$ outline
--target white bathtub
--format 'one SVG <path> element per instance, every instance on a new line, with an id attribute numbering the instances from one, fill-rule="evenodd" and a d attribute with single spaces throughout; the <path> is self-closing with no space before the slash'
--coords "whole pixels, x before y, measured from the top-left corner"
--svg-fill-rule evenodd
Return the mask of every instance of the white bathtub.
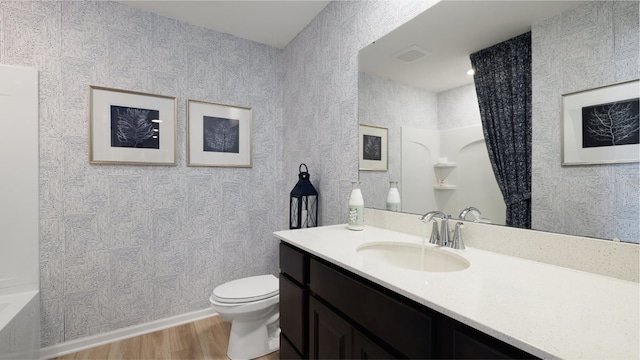
<path id="1" fill-rule="evenodd" d="M 39 340 L 39 290 L 27 290 L 13 293 L 6 293 L 0 292 L 0 359 L 33 359 L 38 358 Z M 5 291 L 8 289 L 1 289 Z"/>
<path id="2" fill-rule="evenodd" d="M 26 291 L 17 293 L 0 295 L 0 334 L 6 326 L 11 322 L 38 293 L 37 289 L 30 291 Z"/>

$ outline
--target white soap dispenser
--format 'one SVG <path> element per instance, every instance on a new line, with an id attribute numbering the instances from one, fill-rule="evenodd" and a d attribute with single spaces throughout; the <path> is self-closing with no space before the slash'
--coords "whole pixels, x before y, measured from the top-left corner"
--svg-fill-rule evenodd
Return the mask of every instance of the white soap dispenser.
<path id="1" fill-rule="evenodd" d="M 390 211 L 394 211 L 396 212 L 400 211 L 400 202 L 401 204 L 400 195 L 397 186 L 398 182 L 396 181 L 390 181 L 390 186 L 389 191 L 386 202 L 386 209 Z"/>
<path id="2" fill-rule="evenodd" d="M 349 200 L 348 228 L 351 230 L 355 230 L 359 231 L 364 229 L 364 202 L 360 186 L 358 181 L 352 183 L 352 189 L 351 194 Z"/>

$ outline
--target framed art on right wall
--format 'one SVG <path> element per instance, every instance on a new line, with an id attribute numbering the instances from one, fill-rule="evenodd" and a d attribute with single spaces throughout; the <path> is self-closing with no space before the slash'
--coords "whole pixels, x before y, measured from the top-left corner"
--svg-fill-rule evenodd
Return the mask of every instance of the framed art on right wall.
<path id="1" fill-rule="evenodd" d="M 187 100 L 187 166 L 248 167 L 252 167 L 252 108 L 192 100 Z"/>
<path id="2" fill-rule="evenodd" d="M 563 143 L 562 165 L 577 165 L 640 162 L 640 80 L 634 80 L 628 82 L 620 83 L 568 94 L 562 95 L 563 113 Z"/>

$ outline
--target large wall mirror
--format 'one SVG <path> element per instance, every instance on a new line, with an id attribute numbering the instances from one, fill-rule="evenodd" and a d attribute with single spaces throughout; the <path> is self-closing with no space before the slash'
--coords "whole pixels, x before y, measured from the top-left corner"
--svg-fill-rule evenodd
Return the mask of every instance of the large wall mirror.
<path id="1" fill-rule="evenodd" d="M 533 125 L 532 228 L 539 230 L 640 243 L 640 168 L 638 163 L 573 166 L 561 166 L 561 99 L 563 94 L 592 89 L 639 78 L 639 27 L 638 2 L 548 1 L 470 1 L 444 0 L 360 51 L 359 58 L 359 123 L 388 128 L 388 169 L 384 171 L 359 171 L 365 206 L 385 210 L 390 181 L 397 181 L 401 197 L 400 211 L 417 215 L 436 209 L 456 217 L 467 206 L 480 208 L 482 221 L 505 224 L 505 205 L 492 172 L 485 146 L 473 78 L 466 73 L 471 67 L 470 54 L 527 32 L 532 31 Z"/>

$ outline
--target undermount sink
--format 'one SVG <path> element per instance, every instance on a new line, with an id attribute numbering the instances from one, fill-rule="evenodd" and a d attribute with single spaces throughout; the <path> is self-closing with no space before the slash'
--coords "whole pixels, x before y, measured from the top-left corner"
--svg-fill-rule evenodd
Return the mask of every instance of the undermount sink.
<path id="1" fill-rule="evenodd" d="M 405 243 L 383 242 L 377 242 L 362 245 L 357 248 L 357 252 L 367 260 L 384 263 L 398 267 L 411 270 L 431 272 L 451 272 L 460 271 L 468 268 L 470 264 L 466 259 L 449 251 L 433 247 L 425 247 L 423 252 L 421 244 Z"/>

